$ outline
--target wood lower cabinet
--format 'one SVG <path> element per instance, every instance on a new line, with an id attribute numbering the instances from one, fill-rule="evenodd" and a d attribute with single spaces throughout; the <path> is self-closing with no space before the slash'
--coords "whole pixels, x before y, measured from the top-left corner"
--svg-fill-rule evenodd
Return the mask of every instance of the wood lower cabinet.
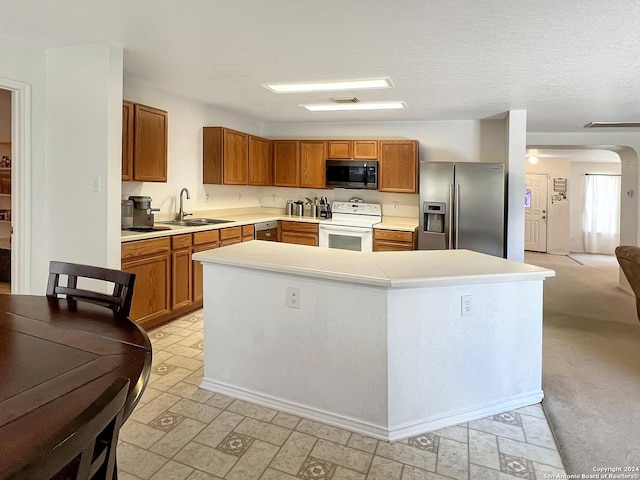
<path id="1" fill-rule="evenodd" d="M 168 112 L 156 108 L 138 104 L 133 104 L 133 156 L 132 179 L 136 181 L 151 182 L 167 182 L 167 176 L 168 117 Z"/>
<path id="2" fill-rule="evenodd" d="M 238 226 L 236 227 L 231 227 L 223 228 L 219 230 L 220 234 L 220 247 L 231 245 L 242 242 L 242 227 Z"/>
<path id="3" fill-rule="evenodd" d="M 395 230 L 375 229 L 374 227 L 374 239 L 373 252 L 389 251 L 406 251 L 415 250 L 417 246 L 417 235 L 415 231 L 403 231 Z"/>
<path id="4" fill-rule="evenodd" d="M 171 283 L 172 289 L 172 299 L 171 303 L 173 311 L 174 310 L 190 306 L 193 300 L 192 293 L 193 280 L 192 275 L 192 262 L 191 258 L 192 248 L 192 234 L 184 234 L 182 235 L 176 235 L 171 237 L 172 245 L 172 279 Z"/>
<path id="5" fill-rule="evenodd" d="M 193 253 L 195 253 L 219 247 L 219 230 L 211 230 L 209 231 L 193 233 Z M 193 299 L 194 303 L 201 303 L 203 299 L 203 268 L 201 262 L 193 260 L 192 263 L 193 287 Z"/>
<path id="6" fill-rule="evenodd" d="M 171 310 L 171 241 L 170 237 L 130 242 L 122 244 L 122 270 L 128 272 L 136 274 L 134 292 L 130 317 L 146 329 L 150 328 L 164 322 Z"/>
<path id="7" fill-rule="evenodd" d="M 255 229 L 254 225 L 243 225 L 242 228 L 242 242 L 253 240 L 255 235 Z"/>
<path id="8" fill-rule="evenodd" d="M 319 242 L 318 224 L 313 223 L 289 221 L 279 221 L 279 227 L 278 231 L 280 236 L 280 241 L 286 243 L 298 244 L 312 246 L 318 246 Z"/>
<path id="9" fill-rule="evenodd" d="M 378 190 L 382 192 L 417 193 L 418 189 L 417 181 L 418 167 L 418 143 L 414 140 L 379 140 L 378 186 Z"/>

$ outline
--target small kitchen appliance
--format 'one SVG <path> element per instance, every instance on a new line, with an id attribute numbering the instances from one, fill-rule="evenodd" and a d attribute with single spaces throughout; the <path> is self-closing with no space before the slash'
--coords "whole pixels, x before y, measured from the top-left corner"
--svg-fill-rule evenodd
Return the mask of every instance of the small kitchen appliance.
<path id="1" fill-rule="evenodd" d="M 124 198 L 121 202 L 121 228 L 125 229 L 133 227 L 133 201 L 129 200 L 124 200 Z"/>
<path id="2" fill-rule="evenodd" d="M 366 252 L 373 252 L 373 225 L 382 222 L 381 205 L 357 202 L 344 202 L 334 201 L 331 207 L 332 215 L 330 219 L 319 223 L 319 246 L 324 247 Z"/>
<path id="3" fill-rule="evenodd" d="M 154 225 L 154 211 L 159 211 L 160 209 L 151 207 L 151 197 L 147 196 L 129 196 L 128 199 L 133 202 L 133 228 L 147 228 L 152 229 Z"/>

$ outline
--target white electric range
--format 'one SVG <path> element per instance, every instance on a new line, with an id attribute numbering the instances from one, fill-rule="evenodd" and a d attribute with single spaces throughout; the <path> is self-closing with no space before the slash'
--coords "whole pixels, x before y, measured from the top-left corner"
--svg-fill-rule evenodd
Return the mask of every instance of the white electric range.
<path id="1" fill-rule="evenodd" d="M 319 226 L 319 247 L 332 248 L 368 252 L 373 252 L 373 225 L 382 222 L 381 204 L 372 204 L 354 201 L 344 202 L 334 201 L 332 205 L 332 218 L 321 222 Z"/>

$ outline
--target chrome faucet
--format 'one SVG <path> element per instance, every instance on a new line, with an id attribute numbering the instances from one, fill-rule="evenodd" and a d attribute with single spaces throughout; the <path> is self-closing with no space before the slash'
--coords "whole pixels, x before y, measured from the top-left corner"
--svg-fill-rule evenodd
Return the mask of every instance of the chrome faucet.
<path id="1" fill-rule="evenodd" d="M 180 204 L 179 211 L 177 216 L 177 220 L 182 221 L 183 221 L 185 216 L 192 215 L 191 213 L 185 213 L 183 207 L 183 194 L 186 193 L 186 198 L 190 200 L 190 195 L 188 189 L 183 187 L 180 193 Z"/>

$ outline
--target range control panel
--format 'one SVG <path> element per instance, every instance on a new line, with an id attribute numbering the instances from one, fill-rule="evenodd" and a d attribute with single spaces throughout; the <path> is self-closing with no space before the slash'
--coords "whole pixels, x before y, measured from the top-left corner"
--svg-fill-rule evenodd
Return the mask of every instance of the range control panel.
<path id="1" fill-rule="evenodd" d="M 332 209 L 334 213 L 344 213 L 353 214 L 368 215 L 372 215 L 381 216 L 381 204 L 373 204 L 353 202 L 341 202 L 335 201 L 332 205 Z"/>

